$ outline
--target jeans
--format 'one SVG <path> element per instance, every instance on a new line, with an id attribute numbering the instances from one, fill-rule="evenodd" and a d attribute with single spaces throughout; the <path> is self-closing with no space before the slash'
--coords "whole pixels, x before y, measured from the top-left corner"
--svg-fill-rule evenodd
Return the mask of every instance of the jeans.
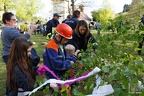
<path id="1" fill-rule="evenodd" d="M 5 63 L 7 67 L 8 59 L 9 56 L 7 55 L 8 56 L 4 56 L 2 57 L 4 62 L 5 62 Z M 6 96 L 9 96 L 9 88 L 7 82 L 7 78 L 6 80 Z"/>

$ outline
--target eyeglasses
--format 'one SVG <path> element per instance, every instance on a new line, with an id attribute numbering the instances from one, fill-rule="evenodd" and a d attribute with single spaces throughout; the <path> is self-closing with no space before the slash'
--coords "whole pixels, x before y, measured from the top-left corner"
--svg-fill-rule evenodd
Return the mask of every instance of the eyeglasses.
<path id="1" fill-rule="evenodd" d="M 12 19 L 10 20 L 17 21 L 17 19 L 16 19 Z"/>

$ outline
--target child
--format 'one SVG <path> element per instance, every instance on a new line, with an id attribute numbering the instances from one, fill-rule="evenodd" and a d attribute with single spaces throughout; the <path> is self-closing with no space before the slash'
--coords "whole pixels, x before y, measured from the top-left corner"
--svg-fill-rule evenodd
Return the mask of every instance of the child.
<path id="1" fill-rule="evenodd" d="M 75 51 L 75 47 L 73 45 L 69 44 L 68 43 L 65 47 L 65 49 L 68 55 L 69 54 L 71 56 L 77 56 L 77 55 L 80 51 L 81 50 L 76 50 L 76 53 Z"/>
<path id="2" fill-rule="evenodd" d="M 36 77 L 30 58 L 32 45 L 31 47 L 30 45 L 26 39 L 22 37 L 19 37 L 15 39 L 14 40 L 12 44 L 10 49 L 10 53 L 8 62 L 7 71 L 7 76 L 8 86 L 10 90 L 9 95 L 10 96 L 18 96 L 18 92 L 32 91 L 33 90 L 36 78 Z"/>

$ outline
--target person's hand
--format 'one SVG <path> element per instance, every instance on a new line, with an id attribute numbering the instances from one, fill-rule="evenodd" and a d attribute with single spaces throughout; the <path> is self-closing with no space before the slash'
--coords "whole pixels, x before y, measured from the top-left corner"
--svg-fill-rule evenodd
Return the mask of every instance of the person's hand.
<path id="1" fill-rule="evenodd" d="M 18 88 L 18 91 L 25 91 L 21 88 Z"/>
<path id="2" fill-rule="evenodd" d="M 50 87 L 55 88 L 57 88 L 59 86 L 55 83 L 50 83 Z"/>
<path id="3" fill-rule="evenodd" d="M 69 62 L 72 64 L 74 64 L 74 62 L 72 61 Z"/>
<path id="4" fill-rule="evenodd" d="M 81 50 L 76 50 L 75 54 L 73 55 L 77 56 L 77 55 L 80 51 Z"/>
<path id="5" fill-rule="evenodd" d="M 39 25 L 40 24 L 35 24 L 37 25 L 32 26 L 32 28 L 31 28 L 33 31 L 37 29 Z"/>
<path id="6" fill-rule="evenodd" d="M 36 30 L 39 25 L 38 24 L 33 26 L 32 27 L 28 32 L 29 36 L 30 35 L 35 31 L 33 30 Z"/>

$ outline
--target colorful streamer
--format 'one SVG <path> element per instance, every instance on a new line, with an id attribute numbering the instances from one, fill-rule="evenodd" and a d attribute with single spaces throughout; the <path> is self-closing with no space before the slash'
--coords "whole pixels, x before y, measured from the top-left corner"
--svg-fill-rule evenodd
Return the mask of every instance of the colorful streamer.
<path id="1" fill-rule="evenodd" d="M 32 91 L 29 93 L 29 96 L 33 93 L 34 93 L 39 89 L 49 83 L 53 83 L 62 84 L 70 84 L 74 82 L 82 80 L 100 71 L 100 70 L 102 70 L 97 67 L 95 67 L 92 71 L 85 75 L 80 77 L 69 80 L 63 81 L 64 80 L 50 79 L 48 80 L 43 83 L 43 84 L 36 88 Z M 47 71 L 50 72 L 51 71 L 51 73 L 52 75 L 57 77 L 59 79 L 51 70 L 45 66 L 43 66 L 46 70 Z M 42 72 L 44 71 L 40 71 L 38 72 Z M 49 70 L 49 71 L 48 71 L 48 70 Z"/>

